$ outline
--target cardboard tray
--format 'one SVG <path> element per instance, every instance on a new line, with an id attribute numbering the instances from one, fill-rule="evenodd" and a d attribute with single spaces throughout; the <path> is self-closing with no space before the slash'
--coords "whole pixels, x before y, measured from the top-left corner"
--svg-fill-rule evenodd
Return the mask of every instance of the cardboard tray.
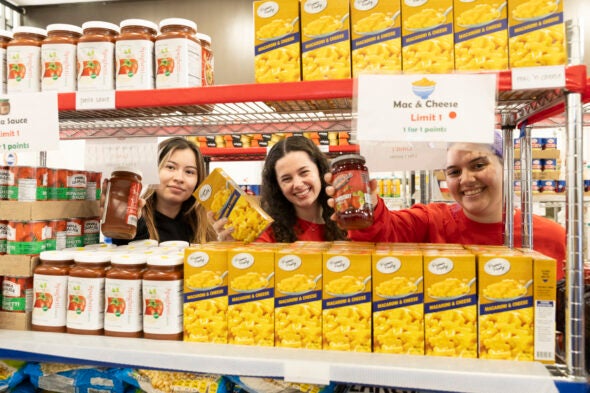
<path id="1" fill-rule="evenodd" d="M 68 217 L 96 217 L 100 215 L 100 210 L 99 201 L 89 200 L 69 200 L 65 201 L 37 201 L 33 202 L 3 201 L 0 204 L 0 220 L 43 220 L 60 219 Z"/>

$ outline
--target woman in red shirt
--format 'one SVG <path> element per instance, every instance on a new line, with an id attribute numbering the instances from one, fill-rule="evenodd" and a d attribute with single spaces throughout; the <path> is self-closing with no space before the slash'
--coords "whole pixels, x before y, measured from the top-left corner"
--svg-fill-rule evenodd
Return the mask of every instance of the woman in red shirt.
<path id="1" fill-rule="evenodd" d="M 371 180 L 372 198 L 375 207 L 374 214 L 374 224 L 366 229 L 349 231 L 349 239 L 357 241 L 388 242 L 418 242 L 499 245 L 504 244 L 504 226 L 502 216 L 502 187 L 503 169 L 501 157 L 501 138 L 494 145 L 459 143 L 452 145 L 448 151 L 445 172 L 449 191 L 456 203 L 452 204 L 442 203 L 417 204 L 408 209 L 389 211 L 381 198 L 377 197 L 377 184 L 375 180 Z M 566 253 L 566 236 L 565 229 L 557 223 L 541 216 L 533 215 L 533 248 L 538 251 L 557 260 L 557 280 L 563 279 Z M 518 247 L 522 244 L 521 228 L 521 212 L 516 210 L 514 216 L 514 245 Z M 327 190 L 328 195 L 333 195 L 333 189 L 330 185 Z M 326 175 L 326 180 L 331 183 L 331 175 Z M 329 205 L 334 206 L 332 197 Z"/>

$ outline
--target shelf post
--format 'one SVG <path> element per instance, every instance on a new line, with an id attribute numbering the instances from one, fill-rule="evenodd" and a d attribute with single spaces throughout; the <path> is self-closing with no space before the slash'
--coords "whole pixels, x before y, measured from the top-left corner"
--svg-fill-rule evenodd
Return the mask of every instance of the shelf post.
<path id="1" fill-rule="evenodd" d="M 532 187 L 531 187 L 533 179 L 532 172 L 532 153 L 531 128 L 523 124 L 520 130 L 520 152 L 521 174 L 521 204 L 522 220 L 521 224 L 522 246 L 524 248 L 533 249 L 533 228 L 532 219 L 533 211 L 532 206 L 533 202 Z"/>
<path id="2" fill-rule="evenodd" d="M 514 186 L 514 144 L 513 131 L 515 124 L 516 115 L 512 112 L 502 113 L 501 120 L 502 120 L 503 166 L 503 207 L 502 214 L 504 225 L 504 245 L 511 248 L 514 247 L 513 233 L 514 229 L 514 208 L 513 204 Z M 523 188 L 524 184 L 520 187 Z"/>

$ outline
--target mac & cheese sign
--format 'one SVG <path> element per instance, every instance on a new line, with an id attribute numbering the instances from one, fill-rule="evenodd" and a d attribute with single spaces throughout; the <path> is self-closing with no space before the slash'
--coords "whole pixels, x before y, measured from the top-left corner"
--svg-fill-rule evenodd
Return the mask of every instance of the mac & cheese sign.
<path id="1" fill-rule="evenodd" d="M 495 124 L 496 74 L 412 74 L 410 75 L 362 75 L 358 77 L 357 104 L 358 112 L 357 137 L 359 141 L 404 142 L 459 142 L 492 143 Z"/>

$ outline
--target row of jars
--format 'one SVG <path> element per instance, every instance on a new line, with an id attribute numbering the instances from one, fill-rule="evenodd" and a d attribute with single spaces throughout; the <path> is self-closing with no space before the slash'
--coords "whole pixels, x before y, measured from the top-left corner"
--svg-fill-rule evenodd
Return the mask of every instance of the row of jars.
<path id="1" fill-rule="evenodd" d="M 102 21 L 87 21 L 80 27 L 68 24 L 49 24 L 46 29 L 28 26 L 16 27 L 13 32 L 0 31 L 0 47 L 6 60 L 2 65 L 7 69 L 1 73 L 3 79 L 3 93 L 15 93 L 49 91 L 63 92 L 109 90 L 136 90 L 168 88 L 195 87 L 213 84 L 213 56 L 210 36 L 197 32 L 197 24 L 193 21 L 180 18 L 166 18 L 158 24 L 144 19 L 125 19 L 118 25 Z"/>
<path id="2" fill-rule="evenodd" d="M 98 247 L 81 250 L 46 251 L 40 254 L 40 264 L 34 269 L 32 289 L 33 293 L 32 330 L 91 335 L 103 335 L 126 337 L 142 337 L 155 339 L 182 340 L 183 268 L 184 255 L 181 248 L 165 245 L 166 241 L 158 247 L 117 250 L 117 247 L 107 249 Z"/>

